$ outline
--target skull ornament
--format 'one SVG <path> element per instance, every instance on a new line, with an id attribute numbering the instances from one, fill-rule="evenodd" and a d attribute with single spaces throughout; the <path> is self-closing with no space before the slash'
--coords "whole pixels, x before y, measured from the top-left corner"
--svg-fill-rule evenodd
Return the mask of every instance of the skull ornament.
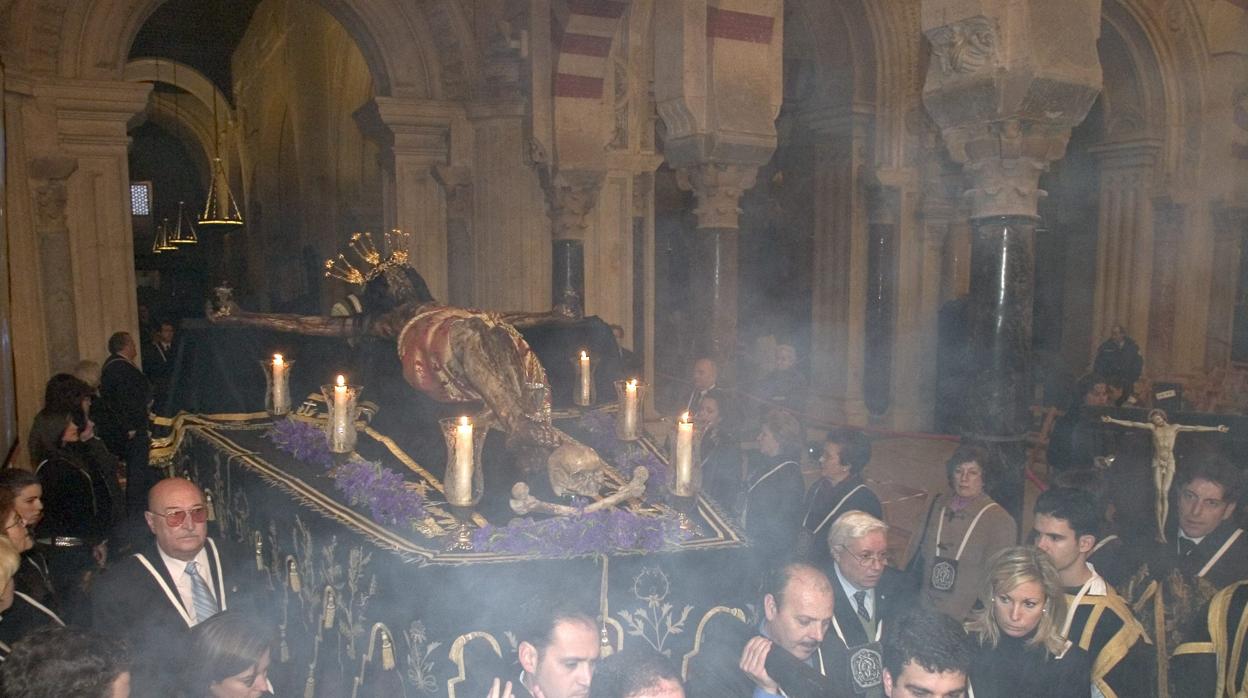
<path id="1" fill-rule="evenodd" d="M 578 443 L 568 442 L 555 449 L 550 455 L 547 462 L 549 478 L 555 496 L 563 496 L 572 494 L 587 497 L 594 497 L 598 495 L 603 483 L 605 464 L 593 449 Z"/>

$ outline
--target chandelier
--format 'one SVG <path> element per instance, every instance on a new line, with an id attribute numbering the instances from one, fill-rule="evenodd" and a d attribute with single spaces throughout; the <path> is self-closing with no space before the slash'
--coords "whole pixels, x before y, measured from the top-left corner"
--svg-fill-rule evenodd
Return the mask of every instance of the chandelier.
<path id="1" fill-rule="evenodd" d="M 214 92 L 213 98 L 214 141 L 214 155 L 209 189 L 203 211 L 199 218 L 199 229 L 211 232 L 217 231 L 225 233 L 243 226 L 244 222 L 235 198 L 229 186 L 228 179 L 219 155 L 221 135 L 218 121 L 217 98 Z"/>
<path id="2" fill-rule="evenodd" d="M 152 254 L 158 254 L 168 251 L 173 251 L 179 249 L 169 241 L 168 220 L 166 217 L 156 228 L 154 242 L 152 248 Z"/>
<path id="3" fill-rule="evenodd" d="M 198 235 L 195 226 L 189 213 L 184 207 L 184 203 L 179 200 L 177 219 L 174 229 L 168 233 L 168 242 L 174 246 L 193 245 L 198 243 Z"/>

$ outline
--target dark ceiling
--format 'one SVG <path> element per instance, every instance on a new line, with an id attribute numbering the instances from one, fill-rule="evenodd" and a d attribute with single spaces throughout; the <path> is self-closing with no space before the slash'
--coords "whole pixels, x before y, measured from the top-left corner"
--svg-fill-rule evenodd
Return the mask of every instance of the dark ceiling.
<path id="1" fill-rule="evenodd" d="M 157 9 L 141 28 L 129 53 L 129 58 L 167 58 L 190 66 L 203 73 L 232 101 L 231 57 L 243 35 L 254 11 L 260 0 L 169 0 Z"/>

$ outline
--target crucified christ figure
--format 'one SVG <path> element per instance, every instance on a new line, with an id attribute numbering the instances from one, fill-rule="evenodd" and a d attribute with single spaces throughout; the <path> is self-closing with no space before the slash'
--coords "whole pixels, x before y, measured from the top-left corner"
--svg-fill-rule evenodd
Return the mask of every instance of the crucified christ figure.
<path id="1" fill-rule="evenodd" d="M 369 238 L 356 235 L 350 247 L 366 264 L 364 272 L 349 264 L 342 255 L 325 263 L 330 275 L 361 285 L 357 303 L 360 312 L 346 317 L 316 316 L 245 312 L 225 292 L 207 309 L 208 320 L 219 325 L 242 326 L 306 335 L 349 338 L 370 335 L 395 341 L 404 377 L 413 388 L 438 401 L 452 403 L 483 402 L 509 437 L 509 445 L 518 450 L 525 469 L 541 469 L 550 453 L 563 443 L 560 434 L 541 418 L 542 411 L 526 404 L 525 383 L 548 383 L 544 367 L 516 328 L 576 320 L 565 313 L 495 313 L 443 305 L 435 301 L 420 273 L 408 265 L 405 248 L 387 237 L 388 256 L 377 252 Z"/>
<path id="2" fill-rule="evenodd" d="M 1169 506 L 1168 495 L 1175 473 L 1174 446 L 1178 432 L 1229 432 L 1228 426 L 1222 425 L 1214 427 L 1192 425 L 1170 424 L 1165 410 L 1153 409 L 1147 415 L 1148 422 L 1144 423 L 1114 419 L 1106 414 L 1101 421 L 1131 428 L 1146 429 L 1151 432 L 1153 445 L 1153 455 L 1152 464 L 1155 488 L 1155 513 L 1157 524 L 1157 542 L 1166 543 L 1164 528 Z"/>

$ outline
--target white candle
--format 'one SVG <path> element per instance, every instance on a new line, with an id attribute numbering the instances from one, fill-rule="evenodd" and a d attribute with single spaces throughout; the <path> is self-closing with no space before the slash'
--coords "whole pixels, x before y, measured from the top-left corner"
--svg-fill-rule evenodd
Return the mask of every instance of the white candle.
<path id="1" fill-rule="evenodd" d="M 586 351 L 581 350 L 578 366 L 579 389 L 577 403 L 579 405 L 586 406 L 591 403 L 592 377 L 590 359 Z"/>
<path id="2" fill-rule="evenodd" d="M 458 506 L 472 506 L 472 484 L 474 472 L 473 454 L 474 450 L 473 437 L 473 425 L 467 416 L 461 416 L 457 425 L 454 443 L 455 452 L 453 472 L 449 474 L 449 484 L 446 494 L 450 504 Z"/>
<path id="3" fill-rule="evenodd" d="M 338 375 L 334 389 L 334 398 L 331 410 L 331 416 L 335 441 L 340 443 L 345 440 L 350 422 L 348 389 L 343 375 Z"/>
<path id="4" fill-rule="evenodd" d="M 289 368 L 281 354 L 274 354 L 272 361 L 272 410 L 274 414 L 286 414 L 289 410 L 290 405 L 289 398 L 289 387 L 287 377 Z"/>
<path id="5" fill-rule="evenodd" d="M 638 380 L 632 379 L 625 383 L 624 402 L 621 406 L 622 413 L 621 416 L 623 432 L 630 437 L 635 437 L 637 433 L 638 409 Z"/>
<path id="6" fill-rule="evenodd" d="M 690 413 L 684 412 L 677 424 L 675 473 L 674 494 L 683 497 L 693 496 L 693 446 L 694 426 L 690 418 Z"/>

